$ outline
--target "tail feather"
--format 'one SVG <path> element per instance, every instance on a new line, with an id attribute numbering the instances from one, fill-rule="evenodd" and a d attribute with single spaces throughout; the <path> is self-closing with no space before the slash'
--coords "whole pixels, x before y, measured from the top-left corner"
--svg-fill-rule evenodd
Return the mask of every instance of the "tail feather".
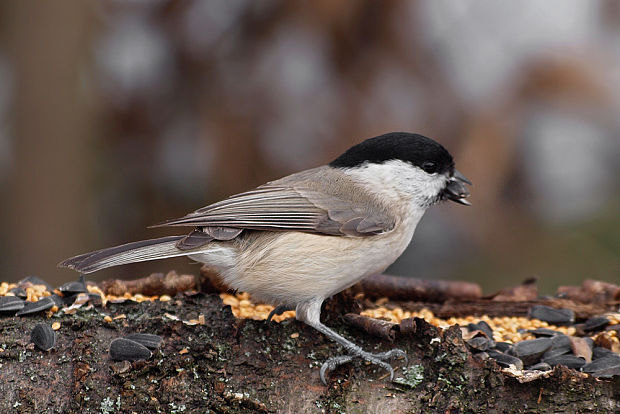
<path id="1" fill-rule="evenodd" d="M 177 242 L 187 236 L 170 236 L 159 238 L 129 243 L 80 255 L 67 259 L 59 264 L 60 267 L 66 267 L 82 273 L 91 273 L 106 268 L 129 263 L 160 259 L 191 254 L 191 250 L 181 250 L 176 247 Z"/>

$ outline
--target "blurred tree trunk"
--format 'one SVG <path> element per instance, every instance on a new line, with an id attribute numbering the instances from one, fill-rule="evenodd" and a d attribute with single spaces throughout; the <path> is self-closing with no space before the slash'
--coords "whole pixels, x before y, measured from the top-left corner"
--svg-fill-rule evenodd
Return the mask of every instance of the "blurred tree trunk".
<path id="1" fill-rule="evenodd" d="M 89 179 L 86 166 L 90 161 L 88 154 L 94 134 L 93 122 L 94 112 L 89 106 L 81 78 L 87 69 L 90 34 L 93 21 L 91 17 L 92 3 L 75 0 L 59 2 L 18 1 L 5 4 L 6 38 L 15 84 L 14 98 L 14 176 L 7 203 L 8 215 L 5 219 L 13 237 L 8 244 L 11 250 L 7 255 L 12 261 L 8 267 L 26 272 L 8 277 L 17 278 L 26 274 L 44 274 L 51 281 L 50 272 L 61 259 L 84 249 L 82 233 L 87 224 L 88 207 L 85 203 Z M 64 243 L 49 244 L 60 234 Z"/>

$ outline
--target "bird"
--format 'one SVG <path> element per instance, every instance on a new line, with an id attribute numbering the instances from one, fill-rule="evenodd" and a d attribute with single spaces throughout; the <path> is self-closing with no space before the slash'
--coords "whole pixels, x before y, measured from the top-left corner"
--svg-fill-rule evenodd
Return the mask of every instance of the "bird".
<path id="1" fill-rule="evenodd" d="M 186 256 L 213 269 L 218 273 L 222 283 L 232 289 L 250 293 L 252 298 L 276 306 L 269 317 L 289 309 L 296 310 L 296 318 L 342 346 L 347 354 L 329 357 L 322 365 L 319 373 L 321 381 L 327 385 L 326 373 L 358 357 L 387 370 L 393 380 L 394 370 L 387 360 L 396 357 L 406 359 L 406 353 L 399 349 L 370 354 L 320 321 L 321 305 L 325 300 L 370 275 L 381 273 L 399 257 L 410 243 L 417 225 L 428 208 L 447 199 L 467 206 L 470 194 L 466 187 L 472 183 L 455 168 L 453 157 L 441 144 L 423 135 L 406 132 L 391 132 L 365 140 L 353 146 L 328 164 L 289 175 L 199 209 L 180 218 L 165 221 L 152 227 L 191 227 L 190 233 L 134 242 L 79 255 L 65 260 L 59 266 L 73 269 L 84 274 L 123 264 L 181 256 Z"/>

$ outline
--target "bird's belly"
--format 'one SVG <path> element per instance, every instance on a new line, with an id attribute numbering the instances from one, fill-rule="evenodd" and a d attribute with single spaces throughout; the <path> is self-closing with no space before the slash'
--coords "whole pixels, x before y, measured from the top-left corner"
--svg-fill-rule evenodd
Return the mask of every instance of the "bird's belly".
<path id="1" fill-rule="evenodd" d="M 249 292 L 253 297 L 267 302 L 292 305 L 312 299 L 324 299 L 350 286 L 368 275 L 381 272 L 397 259 L 410 242 L 414 229 L 405 229 L 404 233 L 392 232 L 388 234 L 361 238 L 338 237 L 296 232 L 271 233 L 269 237 L 260 237 L 239 249 L 236 266 L 223 273 L 225 283 L 236 289 Z"/>

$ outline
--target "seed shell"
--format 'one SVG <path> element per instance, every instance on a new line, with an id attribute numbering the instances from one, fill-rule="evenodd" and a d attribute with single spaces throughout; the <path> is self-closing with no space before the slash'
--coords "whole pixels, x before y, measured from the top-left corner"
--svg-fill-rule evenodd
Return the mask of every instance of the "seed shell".
<path id="1" fill-rule="evenodd" d="M 118 338 L 111 341 L 109 352 L 111 359 L 119 361 L 134 361 L 147 359 L 151 357 L 152 353 L 146 347 L 139 343 L 129 339 L 123 338 Z"/>
<path id="2" fill-rule="evenodd" d="M 21 310 L 16 313 L 17 316 L 20 316 L 34 313 L 46 310 L 52 308 L 55 304 L 54 300 L 49 296 L 41 299 L 35 302 L 26 302 L 24 306 Z"/>
<path id="3" fill-rule="evenodd" d="M 163 338 L 157 335 L 145 333 L 132 333 L 132 334 L 125 336 L 125 338 L 136 342 L 150 349 L 156 349 L 160 347 L 163 342 Z"/>
<path id="4" fill-rule="evenodd" d="M 84 277 L 84 275 L 80 275 L 79 280 L 70 282 L 64 284 L 60 286 L 58 290 L 64 293 L 71 294 L 84 293 L 88 293 Z"/>
<path id="5" fill-rule="evenodd" d="M 35 345 L 39 349 L 43 351 L 47 351 L 51 350 L 54 346 L 56 342 L 56 334 L 50 326 L 46 324 L 37 324 L 33 329 L 31 333 L 31 340 Z"/>
<path id="6" fill-rule="evenodd" d="M 0 312 L 16 312 L 24 308 L 25 304 L 23 300 L 18 297 L 14 296 L 0 296 Z"/>
<path id="7" fill-rule="evenodd" d="M 536 305 L 531 307 L 529 313 L 529 317 L 533 319 L 537 319 L 553 324 L 565 324 L 574 323 L 575 319 L 575 315 L 573 310 L 567 309 L 558 309 L 547 306 L 541 305 Z"/>

